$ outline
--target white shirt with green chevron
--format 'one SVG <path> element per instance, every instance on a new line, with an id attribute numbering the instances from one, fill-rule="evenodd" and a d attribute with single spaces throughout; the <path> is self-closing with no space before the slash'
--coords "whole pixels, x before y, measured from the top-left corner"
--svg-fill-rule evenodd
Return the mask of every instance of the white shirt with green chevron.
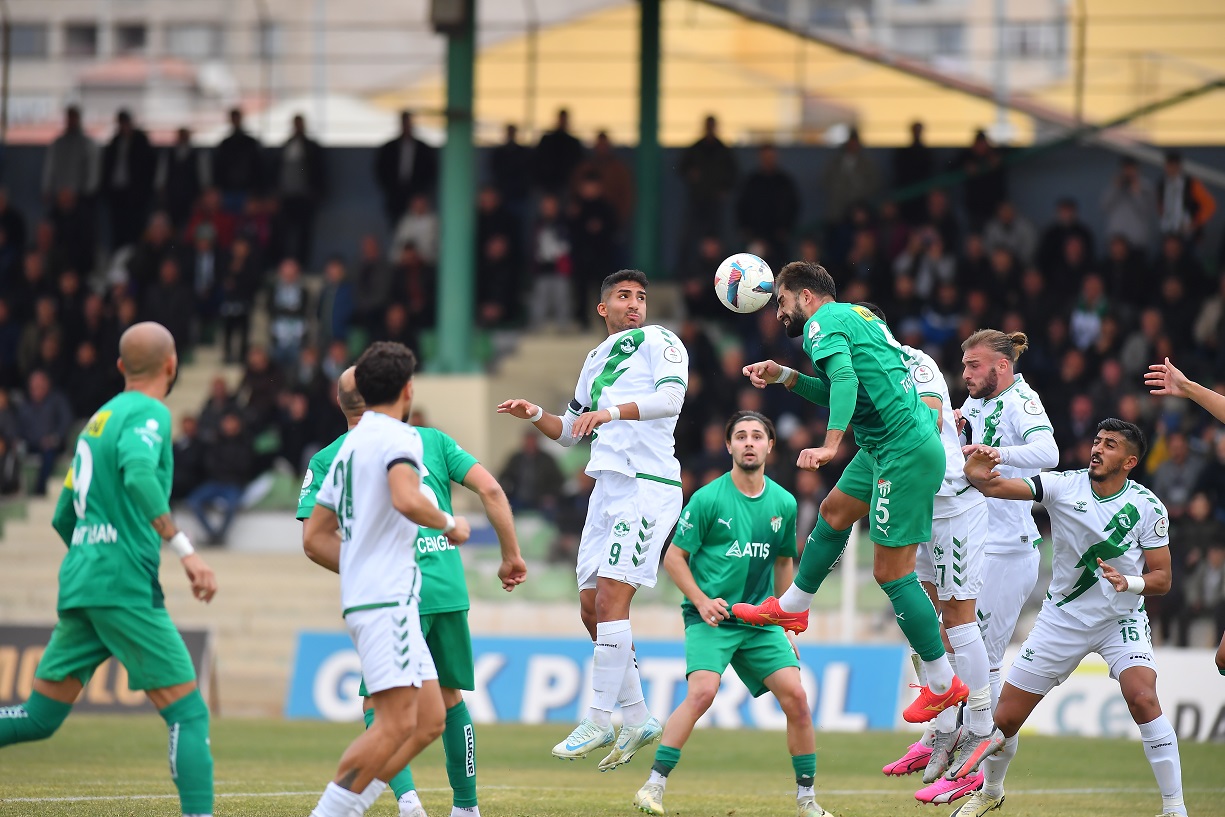
<path id="1" fill-rule="evenodd" d="M 1144 550 L 1168 547 L 1168 517 L 1164 505 L 1146 488 L 1130 480 L 1113 496 L 1101 498 L 1094 494 L 1087 470 L 1065 472 L 1046 472 L 1026 480 L 1051 517 L 1053 546 L 1053 574 L 1046 604 L 1055 604 L 1090 628 L 1120 616 L 1133 615 L 1143 602 L 1142 597 L 1127 592 L 1119 593 L 1101 575 L 1097 562 L 1098 557 L 1124 575 L 1140 576 L 1145 566 Z"/>
<path id="2" fill-rule="evenodd" d="M 662 326 L 649 325 L 612 334 L 587 356 L 576 387 L 574 398 L 567 410 L 575 415 L 640 400 L 668 383 L 676 383 L 683 392 L 688 383 L 688 354 L 679 338 Z M 674 455 L 674 434 L 677 416 L 647 421 L 613 421 L 598 428 L 591 446 L 591 457 L 586 472 L 595 478 L 602 471 L 612 471 L 632 477 L 643 476 L 679 482 L 680 466 Z"/>
<path id="3" fill-rule="evenodd" d="M 1040 434 L 1053 435 L 1052 425 L 1039 397 L 1025 381 L 1022 375 L 1016 374 L 1012 385 L 993 398 L 968 398 L 960 409 L 968 425 L 970 442 L 996 447 L 1025 445 L 1034 436 Z M 1034 549 L 1040 537 L 1030 506 L 1024 503 L 999 499 L 988 499 L 990 521 L 986 549 L 986 553 L 1001 554 L 1025 552 Z M 1005 478 L 1025 478 L 1041 473 L 1041 469 L 1000 465 L 997 469 Z"/>
<path id="4" fill-rule="evenodd" d="M 950 518 L 986 500 L 980 493 L 972 487 L 964 475 L 965 460 L 957 430 L 947 382 L 936 361 L 923 350 L 903 345 L 902 350 L 908 356 L 911 375 L 920 397 L 935 397 L 941 401 L 940 439 L 946 453 L 946 472 L 934 504 L 934 518 Z"/>

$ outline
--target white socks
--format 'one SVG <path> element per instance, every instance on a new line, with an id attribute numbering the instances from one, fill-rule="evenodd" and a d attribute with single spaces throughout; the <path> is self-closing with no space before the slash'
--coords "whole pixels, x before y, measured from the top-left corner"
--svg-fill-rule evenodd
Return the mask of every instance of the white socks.
<path id="1" fill-rule="evenodd" d="M 998 703 L 1002 689 L 1003 682 L 1000 668 L 989 669 L 989 681 L 991 700 L 991 707 L 993 712 Z"/>
<path id="2" fill-rule="evenodd" d="M 595 642 L 592 678 L 593 695 L 588 717 L 599 726 L 608 727 L 611 723 L 611 714 L 620 694 L 631 657 L 633 641 L 629 619 L 598 623 Z"/>
<path id="3" fill-rule="evenodd" d="M 358 795 L 358 803 L 349 813 L 349 817 L 363 817 L 367 810 L 372 806 L 387 787 L 387 783 L 381 780 L 375 779 Z"/>
<path id="4" fill-rule="evenodd" d="M 353 810 L 363 808 L 358 794 L 343 788 L 331 781 L 327 786 L 316 807 L 311 813 L 310 817 L 349 817 Z"/>
<path id="5" fill-rule="evenodd" d="M 641 725 L 650 717 L 644 698 L 639 670 L 636 660 L 636 652 L 631 645 L 630 656 L 620 688 L 617 701 L 622 710 L 624 724 L 633 727 Z"/>
<path id="6" fill-rule="evenodd" d="M 475 806 L 471 807 L 452 807 L 451 817 L 480 817 L 479 807 Z"/>
<path id="7" fill-rule="evenodd" d="M 947 653 L 935 660 L 922 662 L 923 668 L 927 678 L 927 686 L 936 694 L 946 693 L 951 687 L 954 673 Z"/>
<path id="8" fill-rule="evenodd" d="M 667 777 L 652 769 L 650 776 L 647 782 L 650 784 L 658 784 L 661 786 L 666 786 Z"/>
<path id="9" fill-rule="evenodd" d="M 421 804 L 418 793 L 414 790 L 410 790 L 403 795 L 398 799 L 399 814 L 403 815 L 410 814 L 414 811 L 419 809 L 423 810 Z"/>
<path id="10" fill-rule="evenodd" d="M 973 733 L 981 735 L 989 735 L 993 727 L 988 655 L 977 623 L 973 622 L 946 629 L 949 641 L 956 655 L 956 672 L 970 689 L 970 696 L 965 709 L 964 721 Z"/>
<path id="11" fill-rule="evenodd" d="M 983 763 L 984 781 L 983 792 L 987 795 L 998 798 L 1004 794 L 1003 783 L 1009 764 L 1017 752 L 1018 737 L 1015 735 L 1006 739 L 1003 749 L 998 753 L 986 759 Z"/>
<path id="12" fill-rule="evenodd" d="M 1187 811 L 1183 801 L 1183 791 L 1180 760 L 1177 735 L 1167 717 L 1163 714 L 1149 723 L 1139 725 L 1145 754 L 1151 766 L 1162 795 L 1163 811 L 1186 815 Z"/>
<path id="13" fill-rule="evenodd" d="M 815 787 L 801 786 L 797 786 L 797 801 L 800 801 L 806 798 L 815 798 Z"/>
<path id="14" fill-rule="evenodd" d="M 805 592 L 800 589 L 793 583 L 783 594 L 779 599 L 779 603 L 782 610 L 793 613 L 800 613 L 808 610 L 811 606 L 815 594 Z"/>

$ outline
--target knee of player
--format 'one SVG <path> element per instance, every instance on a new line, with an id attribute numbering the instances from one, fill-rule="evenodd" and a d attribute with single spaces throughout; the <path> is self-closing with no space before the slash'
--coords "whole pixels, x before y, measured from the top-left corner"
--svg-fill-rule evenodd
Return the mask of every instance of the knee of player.
<path id="1" fill-rule="evenodd" d="M 775 694 L 780 706 L 789 721 L 798 722 L 811 721 L 811 711 L 807 700 L 807 696 L 802 686 L 798 685 L 780 690 Z"/>
<path id="2" fill-rule="evenodd" d="M 712 685 L 700 684 L 690 684 L 687 694 L 690 705 L 699 713 L 705 713 L 712 705 L 718 691 L 718 684 Z"/>
<path id="3" fill-rule="evenodd" d="M 445 728 L 445 715 L 441 713 L 436 716 L 431 716 L 421 719 L 418 728 L 421 733 L 431 741 L 438 739 L 443 733 Z"/>
<path id="4" fill-rule="evenodd" d="M 1124 691 L 1124 697 L 1130 710 L 1138 722 L 1147 722 L 1160 715 L 1160 703 L 1154 688 L 1147 686 L 1137 686 Z"/>

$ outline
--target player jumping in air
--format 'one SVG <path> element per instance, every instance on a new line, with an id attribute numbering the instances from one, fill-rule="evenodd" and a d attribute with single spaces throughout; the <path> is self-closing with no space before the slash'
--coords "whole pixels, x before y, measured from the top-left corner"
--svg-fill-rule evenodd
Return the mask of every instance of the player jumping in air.
<path id="1" fill-rule="evenodd" d="M 336 453 L 306 524 L 305 543 L 312 553 L 337 553 L 343 615 L 355 646 L 376 716 L 375 723 L 352 743 L 342 757 L 337 772 L 312 813 L 312 817 L 345 817 L 364 813 L 367 806 L 361 796 L 374 779 L 390 780 L 425 746 L 444 731 L 445 715 L 435 667 L 421 630 L 418 607 L 422 575 L 414 559 L 419 525 L 436 528 L 455 545 L 468 539 L 468 523 L 437 508 L 421 489 L 424 470 L 421 438 L 417 430 L 404 423 L 411 406 L 415 360 L 411 351 L 398 343 L 374 343 L 358 360 L 354 381 L 369 406 Z"/>
<path id="2" fill-rule="evenodd" d="M 1045 695 L 1065 680 L 1090 652 L 1104 658 L 1140 730 L 1144 752 L 1151 765 L 1163 798 L 1163 817 L 1185 814 L 1177 736 L 1158 701 L 1149 623 L 1142 597 L 1167 594 L 1172 584 L 1167 512 L 1158 498 L 1128 477 L 1146 453 L 1144 434 L 1134 424 L 1111 418 L 1098 423 L 1087 470 L 1048 472 L 1025 478 L 1006 478 L 996 469 L 999 455 L 982 448 L 970 456 L 964 473 L 987 497 L 1041 503 L 1052 518 L 1053 578 L 1039 617 L 1008 672 L 994 715 L 996 730 L 969 751 L 947 773 L 951 779 L 965 778 L 984 763 L 985 785 L 954 813 L 954 817 L 981 817 L 1004 803 L 1004 778 L 1013 753 L 1006 751 L 1006 738 L 1014 736 Z"/>
<path id="3" fill-rule="evenodd" d="M 460 553 L 438 529 L 420 528 L 416 540 L 416 559 L 423 575 L 419 608 L 422 629 L 437 670 L 447 716 L 442 741 L 447 761 L 446 768 L 453 795 L 452 817 L 479 817 L 476 787 L 476 745 L 473 724 L 460 691 L 475 689 L 472 643 L 467 623 L 468 595 Z M 508 592 L 525 580 L 527 571 L 519 550 L 510 506 L 499 484 L 479 462 L 442 431 L 417 426 L 423 444 L 425 473 L 421 490 L 432 493 L 442 511 L 452 512 L 451 483 L 460 483 L 480 496 L 500 543 L 503 558 L 497 574 Z M 309 518 L 322 482 L 348 432 L 312 457 L 300 496 L 297 519 Z M 398 800 L 401 817 L 425 817 L 409 766 L 388 781 Z M 352 429 L 365 410 L 350 367 L 338 378 L 338 402 Z M 330 570 L 338 571 L 338 551 L 316 552 L 305 542 L 308 557 Z M 372 804 L 386 786 L 377 780 L 362 792 L 362 799 Z M 363 681 L 358 693 L 366 699 L 365 718 L 367 729 L 374 723 L 374 712 Z"/>
<path id="4" fill-rule="evenodd" d="M 859 449 L 822 505 L 818 520 L 803 552 L 796 580 L 780 598 L 769 597 L 762 605 L 734 605 L 732 614 L 754 624 L 778 624 L 797 633 L 806 629 L 812 598 L 843 553 L 853 524 L 871 510 L 871 539 L 874 544 L 874 577 L 891 600 L 899 626 L 920 658 L 928 682 L 903 715 L 908 722 L 925 722 L 967 698 L 969 688 L 955 676 L 943 646 L 939 620 L 915 573 L 917 545 L 932 539 L 934 500 L 945 475 L 946 455 L 937 432 L 937 416 L 919 399 L 906 354 L 884 323 L 866 307 L 837 303 L 835 282 L 822 266 L 807 262 L 791 262 L 776 276 L 777 316 L 791 337 L 803 336 L 805 353 L 811 358 L 817 377 L 806 377 L 771 360 L 748 365 L 743 372 L 758 389 L 778 383 L 814 403 L 830 406 L 827 433 L 822 447 L 801 451 L 796 465 L 813 471 L 835 459 L 847 426 L 853 425 Z"/>
<path id="5" fill-rule="evenodd" d="M 523 399 L 506 400 L 496 411 L 533 422 L 545 435 L 569 447 L 590 433 L 593 437 L 587 473 L 597 479 L 579 546 L 577 566 L 581 618 L 594 643 L 591 708 L 569 736 L 552 749 L 554 757 L 574 759 L 611 744 L 613 748 L 598 766 L 604 772 L 627 762 L 639 748 L 658 739 L 663 728 L 645 707 L 628 612 L 637 588 L 655 586 L 663 542 L 677 520 L 682 504 L 680 467 L 674 455 L 674 432 L 688 383 L 688 355 L 680 339 L 662 327 L 647 324 L 647 278 L 640 270 L 620 270 L 603 280 L 597 313 L 604 318 L 609 336 L 585 360 L 571 403 L 561 417 Z M 610 717 L 615 704 L 622 706 L 624 724 L 615 739 Z"/>
<path id="6" fill-rule="evenodd" d="M 209 711 L 198 690 L 191 658 L 165 607 L 159 579 L 160 547 L 164 540 L 180 558 L 196 599 L 209 603 L 217 590 L 216 578 L 174 522 L 168 505 L 173 471 L 170 412 L 163 402 L 177 378 L 177 357 L 172 336 L 161 324 L 146 322 L 133 325 L 121 336 L 119 365 L 126 389 L 95 412 L 78 438 L 72 464 L 53 516 L 53 525 L 69 549 L 59 571 L 58 621 L 36 671 L 32 693 L 23 705 L 0 709 L 0 746 L 50 737 L 64 721 L 81 691 L 99 665 L 112 655 L 127 669 L 129 689 L 144 690 L 170 729 L 170 768 L 184 815 L 211 815 L 213 808 L 213 762 L 209 745 Z"/>
<path id="7" fill-rule="evenodd" d="M 734 465 L 730 472 L 696 491 L 678 521 L 676 535 L 664 558 L 664 568 L 684 594 L 687 697 L 667 720 L 649 779 L 638 792 L 633 803 L 642 811 L 662 817 L 664 788 L 698 719 L 709 709 L 719 689 L 722 674 L 730 664 L 755 698 L 769 691 L 775 695 L 787 719 L 787 742 L 797 785 L 798 817 L 821 817 L 827 813 L 816 803 L 814 791 L 816 760 L 812 716 L 801 681 L 797 656 L 787 633 L 778 627 L 759 628 L 746 626 L 730 615 L 729 605 L 740 602 L 758 603 L 790 584 L 796 548 L 796 498 L 764 475 L 765 462 L 776 440 L 772 421 L 755 412 L 743 411 L 733 415 L 726 425 L 725 440 Z"/>

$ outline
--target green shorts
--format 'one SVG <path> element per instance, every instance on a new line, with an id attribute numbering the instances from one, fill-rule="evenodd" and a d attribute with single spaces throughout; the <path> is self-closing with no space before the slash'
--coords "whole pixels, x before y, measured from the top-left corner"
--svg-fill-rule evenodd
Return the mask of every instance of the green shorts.
<path id="1" fill-rule="evenodd" d="M 836 486 L 842 492 L 869 505 L 870 542 L 891 547 L 909 546 L 930 541 L 935 495 L 941 486 L 946 467 L 946 457 L 939 436 L 933 433 L 922 444 L 903 454 L 886 461 L 878 461 L 862 449 L 858 451 L 842 474 Z"/>
<path id="2" fill-rule="evenodd" d="M 706 670 L 721 674 L 730 665 L 755 698 L 768 691 L 764 683 L 766 678 L 780 669 L 799 666 L 796 656 L 784 631 L 778 627 L 753 627 L 742 625 L 723 625 L 713 628 L 704 623 L 695 623 L 685 628 L 686 676 L 696 671 Z"/>
<path id="3" fill-rule="evenodd" d="M 187 648 L 165 608 L 90 607 L 62 610 L 35 674 L 38 679 L 56 682 L 72 677 L 87 685 L 96 668 L 113 655 L 127 671 L 129 690 L 158 689 L 196 680 L 196 674 Z"/>
<path id="4" fill-rule="evenodd" d="M 475 689 L 475 675 L 472 642 L 467 618 L 468 610 L 420 615 L 422 630 L 436 668 L 440 687 L 471 691 Z M 359 691 L 360 697 L 368 697 L 363 679 Z"/>

